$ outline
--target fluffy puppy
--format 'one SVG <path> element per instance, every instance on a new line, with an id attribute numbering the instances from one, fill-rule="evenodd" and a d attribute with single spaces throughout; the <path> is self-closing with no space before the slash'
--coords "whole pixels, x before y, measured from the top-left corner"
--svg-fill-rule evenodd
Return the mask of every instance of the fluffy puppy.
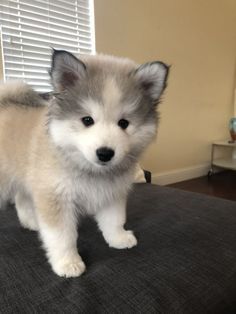
<path id="1" fill-rule="evenodd" d="M 79 216 L 86 214 L 94 216 L 106 242 L 112 247 L 120 249 L 133 247 L 138 243 L 133 232 L 125 229 L 127 196 L 133 181 L 133 177 L 138 158 L 156 134 L 158 117 L 156 108 L 166 84 L 168 68 L 163 62 L 151 62 L 140 66 L 129 60 L 102 55 L 82 57 L 78 59 L 67 51 L 53 51 L 52 64 L 50 72 L 54 97 L 48 102 L 24 83 L 5 83 L 0 88 L 0 207 L 9 199 L 14 198 L 18 216 L 22 226 L 39 232 L 50 264 L 54 272 L 59 276 L 72 277 L 81 275 L 86 268 L 77 250 L 77 225 Z"/>

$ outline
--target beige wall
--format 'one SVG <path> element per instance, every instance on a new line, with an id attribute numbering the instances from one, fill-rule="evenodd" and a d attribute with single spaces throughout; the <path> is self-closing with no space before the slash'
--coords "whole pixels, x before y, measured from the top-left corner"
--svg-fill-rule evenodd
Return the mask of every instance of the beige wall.
<path id="1" fill-rule="evenodd" d="M 204 164 L 210 161 L 210 145 L 212 141 L 224 139 L 228 137 L 227 123 L 233 112 L 233 91 L 236 51 L 236 0 L 230 0 L 101 0 L 94 0 L 95 6 L 96 48 L 99 52 L 129 57 L 140 63 L 153 60 L 162 60 L 172 65 L 168 87 L 163 102 L 160 107 L 161 119 L 157 141 L 148 149 L 143 158 L 143 166 L 157 173 Z"/>

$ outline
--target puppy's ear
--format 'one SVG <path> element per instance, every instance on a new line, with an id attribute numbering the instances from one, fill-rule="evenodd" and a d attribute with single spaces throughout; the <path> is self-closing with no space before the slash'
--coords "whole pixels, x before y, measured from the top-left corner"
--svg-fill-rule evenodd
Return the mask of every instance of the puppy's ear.
<path id="1" fill-rule="evenodd" d="M 86 74 L 86 65 L 82 61 L 78 59 L 72 54 L 66 51 L 62 50 L 53 50 L 51 68 L 49 72 L 53 86 L 58 91 L 62 91 L 68 88 L 73 86 L 76 82 L 84 78 Z"/>
<path id="2" fill-rule="evenodd" d="M 158 101 L 160 97 L 166 86 L 167 79 L 169 71 L 169 67 L 165 64 L 162 62 L 157 61 L 155 62 L 146 63 L 142 65 L 136 70 L 134 74 L 140 85 L 144 93 L 145 94 L 150 97 L 151 101 L 155 104 L 159 102 Z"/>

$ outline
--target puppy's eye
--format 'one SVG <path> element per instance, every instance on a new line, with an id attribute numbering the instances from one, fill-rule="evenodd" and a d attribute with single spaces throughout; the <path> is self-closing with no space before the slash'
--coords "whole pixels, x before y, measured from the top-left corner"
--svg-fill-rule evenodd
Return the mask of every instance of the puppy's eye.
<path id="1" fill-rule="evenodd" d="M 129 121 L 125 119 L 120 119 L 118 122 L 118 126 L 123 129 L 126 129 L 129 125 Z"/>
<path id="2" fill-rule="evenodd" d="M 94 121 L 92 117 L 88 116 L 84 117 L 81 119 L 83 123 L 86 127 L 88 127 L 94 124 Z"/>

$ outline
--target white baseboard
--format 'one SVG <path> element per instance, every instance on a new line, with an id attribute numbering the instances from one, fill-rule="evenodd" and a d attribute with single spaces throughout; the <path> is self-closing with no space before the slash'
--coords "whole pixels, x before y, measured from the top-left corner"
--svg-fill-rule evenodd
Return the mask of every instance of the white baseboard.
<path id="1" fill-rule="evenodd" d="M 174 183 L 191 179 L 203 176 L 208 174 L 208 172 L 210 169 L 210 164 L 202 164 L 204 165 L 200 165 L 191 167 L 183 168 L 167 172 L 158 173 L 152 174 L 152 183 L 161 185 L 165 185 Z"/>

